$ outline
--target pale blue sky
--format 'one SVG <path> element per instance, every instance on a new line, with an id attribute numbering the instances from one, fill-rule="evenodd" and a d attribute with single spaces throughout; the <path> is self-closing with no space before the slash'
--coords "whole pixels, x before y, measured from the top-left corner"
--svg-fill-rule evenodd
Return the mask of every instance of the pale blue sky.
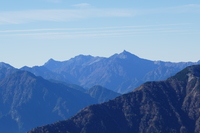
<path id="1" fill-rule="evenodd" d="M 200 46 L 200 0 L 187 1 L 179 0 L 174 1 L 170 0 L 166 1 L 156 0 L 145 0 L 141 1 L 135 0 L 111 0 L 107 1 L 85 0 L 75 0 L 71 1 L 67 0 L 8 0 L 0 2 L 0 44 L 1 48 L 0 55 L 0 61 L 8 63 L 15 67 L 42 65 L 49 59 L 52 58 L 56 60 L 63 61 L 80 54 L 89 54 L 95 56 L 102 56 L 107 57 L 115 53 L 119 53 L 126 50 L 142 58 L 153 60 L 158 60 L 178 62 L 183 61 L 191 61 L 195 62 L 200 60 L 200 54 L 199 50 Z"/>

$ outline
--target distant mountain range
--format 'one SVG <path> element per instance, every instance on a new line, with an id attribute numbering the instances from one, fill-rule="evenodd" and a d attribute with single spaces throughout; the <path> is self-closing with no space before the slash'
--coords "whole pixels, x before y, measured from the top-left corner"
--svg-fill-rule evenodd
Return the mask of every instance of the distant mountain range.
<path id="1" fill-rule="evenodd" d="M 200 131 L 200 65 L 194 65 L 186 68 L 175 75 L 163 81 L 157 81 L 147 82 L 143 84 L 132 92 L 125 94 L 107 102 L 100 104 L 92 105 L 85 108 L 68 120 L 57 122 L 56 123 L 40 127 L 34 129 L 27 133 L 56 133 L 60 132 L 65 133 L 129 133 L 199 133 Z"/>
<path id="2" fill-rule="evenodd" d="M 120 99 L 120 93 L 126 93 L 131 91 L 146 81 L 154 81 L 166 79 L 189 65 L 199 64 L 200 62 L 183 62 L 177 63 L 157 61 L 152 61 L 140 58 L 124 50 L 122 53 L 114 55 L 108 58 L 102 57 L 96 57 L 83 55 L 79 55 L 66 61 L 61 62 L 51 59 L 42 66 L 35 66 L 31 68 L 26 66 L 20 69 L 17 69 L 8 64 L 1 62 L 0 65 L 0 132 L 13 133 L 23 133 L 35 127 L 55 122 L 61 120 L 67 119 L 76 114 L 80 110 L 85 107 L 92 104 L 102 103 L 101 106 L 111 106 L 109 107 L 105 107 L 108 112 L 110 108 L 118 109 L 132 111 L 132 104 L 127 100 L 135 100 L 134 98 L 120 100 L 119 104 L 108 100 L 110 100 L 115 98 Z M 152 95 L 148 93 L 143 93 L 139 96 L 134 93 L 141 89 L 136 89 L 132 94 L 136 95 L 136 100 L 141 97 L 148 103 L 147 99 L 145 99 L 145 95 Z M 194 131 L 185 126 L 183 119 L 179 119 L 179 124 L 183 122 L 181 131 Z M 162 88 L 170 87 L 185 88 L 174 81 L 175 86 L 169 85 L 164 86 L 158 85 Z M 136 103 L 133 108 L 151 108 L 147 105 L 140 107 L 140 103 Z M 119 119 L 124 118 L 122 114 L 113 112 L 113 115 L 119 115 Z M 186 113 L 182 112 L 176 112 L 176 115 L 181 115 Z M 100 105 L 95 105 L 88 107 L 89 112 L 91 110 L 89 109 Z M 194 122 L 193 116 L 187 115 L 191 118 L 190 122 Z M 169 94 L 174 96 L 174 90 Z M 127 121 L 121 120 L 127 123 L 130 119 L 126 118 Z M 76 123 L 71 127 L 77 128 Z M 80 119 L 84 118 L 82 112 Z M 129 125 L 132 129 L 133 122 Z M 162 94 L 161 94 L 162 98 L 167 98 Z M 132 116 L 126 112 L 128 114 L 124 117 Z M 151 119 L 156 119 L 152 115 Z M 102 120 L 103 124 L 107 123 Z M 106 132 L 108 127 L 105 126 Z M 133 130 L 138 131 L 142 129 L 140 129 Z M 127 101 L 127 104 L 122 103 Z M 107 118 L 112 118 L 112 115 Z M 192 71 L 197 73 L 199 71 Z M 126 127 L 128 131 L 130 128 Z M 186 70 L 181 73 L 187 72 Z M 175 106 L 171 109 L 174 110 Z M 135 120 L 138 121 L 139 117 Z M 148 119 L 145 116 L 144 119 Z M 182 118 L 189 120 L 188 118 Z M 107 121 L 110 123 L 113 121 Z M 83 129 L 84 132 L 87 129 Z M 101 113 L 101 108 L 99 110 Z M 151 126 L 155 127 L 156 125 Z"/>
<path id="3" fill-rule="evenodd" d="M 23 70 L 26 70 L 31 72 L 38 76 L 42 76 L 46 79 L 52 79 L 58 81 L 62 81 L 67 83 L 76 84 L 81 86 L 85 88 L 90 88 L 95 85 L 100 85 L 105 87 L 113 91 L 120 93 L 126 93 L 131 91 L 143 83 L 147 81 L 155 81 L 164 80 L 178 72 L 186 67 L 191 65 L 200 64 L 200 62 L 181 62 L 177 63 L 158 61 L 152 61 L 140 58 L 124 50 L 121 54 L 115 54 L 109 58 L 101 57 L 96 57 L 83 55 L 79 55 L 66 61 L 60 62 L 62 61 L 56 61 L 51 59 L 46 63 L 42 66 L 36 66 L 31 68 L 27 67 L 20 68 Z"/>
<path id="4" fill-rule="evenodd" d="M 0 66 L 0 121 L 0 132 L 5 133 L 22 133 L 26 132 L 31 129 L 38 126 L 44 125 L 69 118 L 75 114 L 80 110 L 85 107 L 89 105 L 98 103 L 106 101 L 114 98 L 118 95 L 114 92 L 100 86 L 95 86 L 87 91 L 80 87 L 76 85 L 70 84 L 63 84 L 59 82 L 55 81 L 52 82 L 44 79 L 42 77 L 38 77 L 27 71 L 22 70 L 18 70 L 5 63 L 1 63 Z"/>

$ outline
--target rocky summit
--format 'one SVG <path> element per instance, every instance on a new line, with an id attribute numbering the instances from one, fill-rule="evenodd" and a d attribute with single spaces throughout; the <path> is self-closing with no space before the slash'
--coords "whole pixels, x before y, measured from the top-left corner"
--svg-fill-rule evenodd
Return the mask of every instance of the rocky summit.
<path id="1" fill-rule="evenodd" d="M 65 61 L 56 61 L 51 59 L 46 63 L 42 66 L 38 67 L 36 66 L 32 68 L 24 67 L 23 66 L 22 70 L 26 70 L 31 72 L 38 76 L 41 76 L 46 79 L 50 79 L 62 81 L 64 82 L 76 84 L 88 89 L 96 85 L 100 85 L 105 87 L 113 91 L 123 94 L 129 92 L 138 87 L 143 83 L 149 81 L 155 81 L 164 80 L 173 75 L 179 71 L 190 65 L 199 64 L 200 62 L 181 62 L 177 63 L 158 61 L 153 61 L 141 58 L 125 50 L 119 54 L 115 54 L 107 58 L 103 57 L 95 57 L 88 55 L 79 55 L 75 57 Z"/>

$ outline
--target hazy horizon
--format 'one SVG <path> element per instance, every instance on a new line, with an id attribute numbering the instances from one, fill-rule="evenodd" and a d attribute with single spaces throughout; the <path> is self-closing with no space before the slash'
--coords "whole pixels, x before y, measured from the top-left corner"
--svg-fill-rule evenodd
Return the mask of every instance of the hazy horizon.
<path id="1" fill-rule="evenodd" d="M 1 43 L 0 62 L 4 62 L 16 67 L 42 65 L 51 58 L 60 61 L 67 60 L 79 54 L 108 57 L 116 53 L 121 53 L 124 49 L 141 58 L 152 60 L 158 60 L 176 62 L 197 62 L 200 58 L 199 47 L 200 37 L 200 18 L 198 17 L 200 13 L 200 1 L 183 1 L 179 0 L 175 1 L 158 1 L 160 0 L 144 1 L 129 0 L 121 1 L 116 0 L 106 1 L 97 1 L 87 0 L 83 1 L 79 0 L 72 1 L 56 0 L 33 0 L 29 1 L 23 0 L 18 1 L 12 0 L 0 2 L 0 37 Z"/>
<path id="2" fill-rule="evenodd" d="M 88 56 L 99 57 L 103 57 L 108 58 L 115 54 L 119 54 L 123 52 L 122 50 L 121 52 L 117 53 L 113 53 L 112 55 L 108 56 L 95 56 L 88 54 L 82 54 L 76 55 L 67 59 L 63 60 L 59 60 L 52 58 L 50 58 L 44 62 L 40 64 L 35 64 L 34 66 L 34 64 L 31 66 L 25 65 L 19 66 L 17 67 L 13 65 L 8 62 L 2 62 L 8 64 L 14 67 L 19 69 L 26 66 L 28 67 L 41 66 L 48 62 L 48 61 L 52 59 L 56 61 L 60 61 L 61 62 L 69 60 L 77 56 L 81 55 Z M 157 61 L 172 62 L 172 63 L 185 62 L 196 62 L 200 61 L 200 60 L 194 61 L 176 61 L 178 62 L 174 61 L 162 60 L 154 60 L 148 59 L 146 60 Z M 147 58 L 143 58 L 134 54 L 135 53 L 130 53 L 142 59 L 146 59 Z M 130 51 L 124 50 L 128 52 Z"/>

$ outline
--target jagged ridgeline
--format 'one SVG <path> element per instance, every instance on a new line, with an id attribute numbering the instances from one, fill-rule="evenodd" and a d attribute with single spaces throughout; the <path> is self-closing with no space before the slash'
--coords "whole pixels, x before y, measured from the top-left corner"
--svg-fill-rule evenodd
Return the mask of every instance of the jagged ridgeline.
<path id="1" fill-rule="evenodd" d="M 87 107 L 82 110 L 70 119 L 52 124 L 33 129 L 28 133 L 55 133 L 59 132 L 66 133 L 130 133 L 199 133 L 200 131 L 200 65 L 188 67 L 176 74 L 175 76 L 171 77 L 164 81 L 151 82 L 147 82 L 143 84 L 132 92 L 125 94 L 107 102 L 101 104 L 93 105 Z"/>
<path id="2" fill-rule="evenodd" d="M 80 55 L 66 61 L 61 62 L 50 59 L 45 65 L 32 67 L 33 68 L 25 67 L 21 68 L 22 72 L 6 63 L 0 63 L 0 119 L 0 132 L 13 133 L 23 133 L 35 127 L 44 125 L 67 119 L 77 113 L 81 109 L 91 104 L 102 103 L 121 95 L 115 92 L 126 93 L 131 91 L 146 81 L 162 80 L 177 72 L 188 65 L 197 64 L 200 62 L 184 62 L 176 63 L 157 61 L 152 61 L 140 58 L 126 51 L 119 54 L 115 54 L 109 58 Z M 187 69 L 185 69 L 185 74 L 180 75 L 176 75 L 176 77 L 179 81 L 183 81 L 188 78 Z M 189 79 L 193 79 L 191 75 Z"/>
<path id="3" fill-rule="evenodd" d="M 22 69 L 32 72 L 36 75 L 44 77 L 46 79 L 51 79 L 68 83 L 71 83 L 79 85 L 85 88 L 90 88 L 95 85 L 100 85 L 105 87 L 113 91 L 120 93 L 126 93 L 131 91 L 143 83 L 147 81 L 155 81 L 164 80 L 173 75 L 179 71 L 190 65 L 198 64 L 200 62 L 183 62 L 177 63 L 158 61 L 153 61 L 140 58 L 137 56 L 126 51 L 119 54 L 115 54 L 107 58 L 103 57 L 97 57 L 82 55 L 80 55 L 63 62 L 51 59 L 46 63 L 42 66 L 37 66 L 32 68 L 24 67 Z"/>
<path id="4" fill-rule="evenodd" d="M 41 77 L 38 77 L 27 71 L 22 71 L 15 68 L 5 63 L 0 63 L 0 126 L 0 132 L 5 133 L 24 133 L 37 126 L 45 125 L 51 123 L 61 120 L 64 120 L 76 114 L 80 110 L 85 107 L 89 105 L 106 101 L 114 98 L 121 95 L 117 93 L 98 85 L 91 88 L 92 89 L 87 90 L 77 85 L 67 83 L 55 80 L 46 80 Z M 44 67 L 41 72 L 45 73 L 48 72 Z M 53 75 L 51 71 L 49 74 Z"/>

